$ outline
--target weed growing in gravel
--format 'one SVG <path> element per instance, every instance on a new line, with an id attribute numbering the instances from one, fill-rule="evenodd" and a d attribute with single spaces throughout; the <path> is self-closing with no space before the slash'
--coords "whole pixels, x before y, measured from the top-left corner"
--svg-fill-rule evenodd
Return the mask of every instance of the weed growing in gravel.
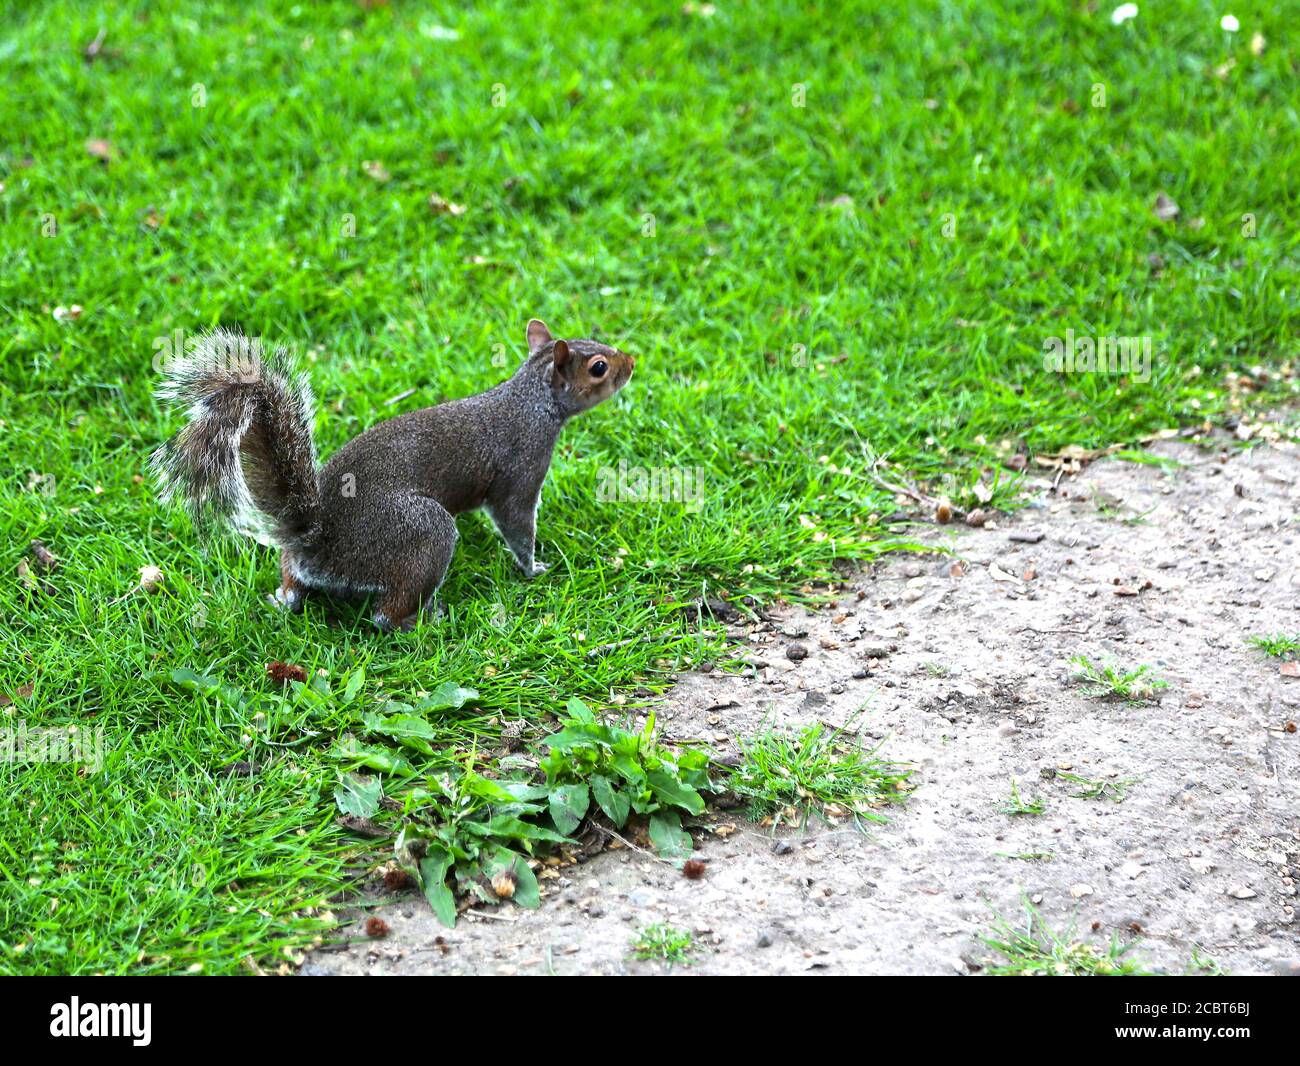
<path id="1" fill-rule="evenodd" d="M 1300 650 L 1300 636 L 1289 637 L 1280 633 L 1268 635 L 1258 635 L 1249 637 L 1247 643 L 1267 656 L 1283 658 L 1294 658 Z"/>
<path id="2" fill-rule="evenodd" d="M 348 825 L 366 835 L 384 835 L 371 821 L 385 811 L 399 812 L 395 862 L 417 879 L 437 918 L 448 926 L 454 925 L 461 898 L 492 905 L 511 900 L 530 909 L 540 905 L 539 888 L 531 860 L 537 852 L 573 843 L 573 835 L 590 814 L 600 812 L 621 829 L 633 815 L 647 817 L 649 840 L 662 857 L 682 861 L 693 851 L 691 838 L 681 825 L 681 814 L 702 814 L 705 806 L 701 791 L 714 791 L 707 772 L 708 756 L 700 751 L 675 752 L 658 743 L 652 715 L 638 732 L 600 722 L 583 701 L 571 698 L 559 730 L 539 742 L 549 751 L 534 764 L 544 777 L 501 764 L 489 764 L 481 774 L 474 768 L 480 757 L 474 749 L 438 766 L 430 741 L 435 735 L 428 713 L 458 709 L 477 700 L 478 693 L 447 682 L 429 696 L 412 704 L 387 700 L 378 711 L 354 713 L 350 726 L 370 740 L 364 743 L 348 732 L 336 744 L 330 754 L 345 767 L 333 796 Z M 351 706 L 365 683 L 360 670 L 347 677 L 340 700 Z M 320 677 L 314 681 L 319 699 L 328 697 L 329 686 Z M 512 761 L 531 767 L 535 762 L 526 757 Z"/>
<path id="3" fill-rule="evenodd" d="M 1130 525 L 1145 524 L 1148 515 L 1152 513 L 1155 507 L 1140 513 L 1124 514 L 1114 497 L 1094 486 L 1091 490 L 1094 504 L 1098 513 L 1102 518 L 1119 521 Z"/>
<path id="4" fill-rule="evenodd" d="M 1135 779 L 1128 778 L 1109 781 L 1101 779 L 1091 779 L 1072 773 L 1054 770 L 1046 773 L 1058 779 L 1077 784 L 1082 790 L 1070 794 L 1072 798 L 1095 799 L 1109 799 L 1116 803 L 1122 803 L 1127 795 L 1127 788 L 1134 783 Z"/>
<path id="5" fill-rule="evenodd" d="M 1185 973 L 1189 976 L 1228 976 L 1229 972 L 1210 956 L 1202 955 L 1200 945 L 1194 945 L 1190 959 Z"/>
<path id="6" fill-rule="evenodd" d="M 707 773 L 708 756 L 697 750 L 676 753 L 658 743 L 652 715 L 637 733 L 599 722 L 583 701 L 573 698 L 559 731 L 540 741 L 549 751 L 538 764 L 546 779 L 539 784 L 530 778 L 490 780 L 466 768 L 458 779 L 446 774 L 408 792 L 404 813 L 409 817 L 395 849 L 400 865 L 415 870 L 437 917 L 449 926 L 455 923 L 455 896 L 446 882 L 450 872 L 459 891 L 490 904 L 511 898 L 527 908 L 539 905 L 537 884 L 527 859 L 537 844 L 554 845 L 567 843 L 594 808 L 621 829 L 633 814 L 648 817 L 648 839 L 661 856 L 681 862 L 691 855 L 692 838 L 681 826 L 681 813 L 699 815 L 706 808 L 700 792 L 714 790 Z"/>
<path id="7" fill-rule="evenodd" d="M 1094 664 L 1086 656 L 1080 655 L 1070 660 L 1076 669 L 1072 679 L 1084 684 L 1083 694 L 1091 698 L 1120 698 L 1131 704 L 1154 702 L 1158 691 L 1168 687 L 1168 682 L 1151 675 L 1152 667 L 1144 664 L 1130 670 L 1113 663 L 1105 663 L 1099 666 Z"/>
<path id="8" fill-rule="evenodd" d="M 436 917 L 449 928 L 456 923 L 457 893 L 482 903 L 495 904 L 511 901 L 530 909 L 540 906 L 540 888 L 528 859 L 538 846 L 558 844 L 569 839 L 547 824 L 543 806 L 536 802 L 545 792 L 525 781 L 496 781 L 476 773 L 467 765 L 459 774 L 447 773 L 431 776 L 405 793 L 401 814 L 405 820 L 394 847 L 398 864 L 417 878 Z"/>
<path id="9" fill-rule="evenodd" d="M 995 917 L 991 934 L 982 938 L 985 944 L 999 952 L 1007 961 L 989 967 L 985 972 L 991 976 L 1124 976 L 1145 974 L 1141 960 L 1129 957 L 1135 943 L 1122 944 L 1116 936 L 1102 949 L 1076 939 L 1074 922 L 1060 935 L 1050 928 L 1035 907 L 1026 903 L 1027 923 L 1024 929 L 1014 928 L 1000 916 Z"/>
<path id="10" fill-rule="evenodd" d="M 811 811 L 831 821 L 851 817 L 860 824 L 863 819 L 879 822 L 887 820 L 876 809 L 886 804 L 904 802 L 906 794 L 905 782 L 912 772 L 898 765 L 875 757 L 878 747 L 864 750 L 855 739 L 845 738 L 839 731 L 826 736 L 820 723 L 798 731 L 768 731 L 743 744 L 743 763 L 734 770 L 729 786 L 734 793 L 749 802 L 749 815 L 759 822 L 771 816 L 775 825 L 783 821 L 803 824 Z"/>
<path id="11" fill-rule="evenodd" d="M 703 751 L 691 749 L 675 752 L 657 743 L 654 715 L 648 716 L 644 729 L 635 732 L 599 722 L 585 704 L 575 698 L 568 702 L 569 717 L 562 721 L 562 730 L 542 740 L 549 752 L 539 765 L 546 778 L 552 819 L 563 832 L 572 832 L 594 804 L 618 829 L 623 827 L 632 813 L 649 816 L 648 836 L 661 857 L 682 861 L 691 855 L 692 841 L 681 825 L 681 814 L 700 815 L 706 807 L 700 791 L 715 791 L 708 775 L 708 757 Z"/>
<path id="12" fill-rule="evenodd" d="M 1138 464 L 1158 466 L 1163 474 L 1171 474 L 1186 465 L 1181 461 L 1172 457 L 1159 455 L 1141 450 L 1129 449 L 1123 449 L 1114 454 L 1115 459 Z"/>
<path id="13" fill-rule="evenodd" d="M 1040 796 L 1027 799 L 1021 796 L 1016 780 L 1011 778 L 1011 793 L 1009 798 L 1003 806 L 999 808 L 1000 812 L 1013 816 L 1026 815 L 1042 815 L 1046 809 L 1046 805 Z"/>
<path id="14" fill-rule="evenodd" d="M 662 960 L 671 965 L 675 964 L 690 965 L 693 960 L 691 956 L 695 949 L 692 934 L 688 931 L 682 930 L 670 925 L 657 923 L 642 928 L 632 940 L 631 948 L 635 957 L 642 960 Z"/>

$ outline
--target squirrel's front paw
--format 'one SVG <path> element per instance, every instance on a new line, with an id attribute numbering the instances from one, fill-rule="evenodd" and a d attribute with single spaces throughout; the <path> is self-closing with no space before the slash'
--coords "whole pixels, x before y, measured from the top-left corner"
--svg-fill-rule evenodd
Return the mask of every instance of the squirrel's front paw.
<path id="1" fill-rule="evenodd" d="M 533 562 L 530 569 L 524 570 L 526 577 L 536 577 L 546 572 L 549 568 L 547 564 L 540 562 Z"/>

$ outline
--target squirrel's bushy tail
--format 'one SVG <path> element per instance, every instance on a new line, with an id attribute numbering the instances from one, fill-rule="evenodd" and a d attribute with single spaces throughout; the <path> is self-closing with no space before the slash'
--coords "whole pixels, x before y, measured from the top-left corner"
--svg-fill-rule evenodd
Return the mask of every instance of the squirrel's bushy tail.
<path id="1" fill-rule="evenodd" d="M 258 341 L 233 331 L 217 330 L 199 340 L 193 349 L 164 362 L 165 382 L 156 392 L 159 399 L 185 406 L 189 423 L 150 457 L 164 500 L 183 499 L 197 522 L 209 513 L 226 520 L 237 530 L 282 547 L 307 547 L 320 533 L 320 500 L 312 429 L 314 402 L 307 376 L 296 372 L 284 348 L 265 354 Z"/>

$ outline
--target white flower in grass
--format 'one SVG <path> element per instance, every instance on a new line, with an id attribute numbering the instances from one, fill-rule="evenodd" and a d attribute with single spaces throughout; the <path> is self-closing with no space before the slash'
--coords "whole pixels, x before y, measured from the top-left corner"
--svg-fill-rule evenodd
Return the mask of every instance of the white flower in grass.
<path id="1" fill-rule="evenodd" d="M 1240 28 L 1239 20 L 1234 16 L 1230 14 L 1222 16 L 1220 23 L 1222 29 L 1229 33 L 1236 33 Z"/>
<path id="2" fill-rule="evenodd" d="M 1112 13 L 1111 18 L 1112 24 L 1119 25 L 1134 18 L 1138 15 L 1138 6 L 1133 3 L 1125 3 L 1118 6 Z"/>

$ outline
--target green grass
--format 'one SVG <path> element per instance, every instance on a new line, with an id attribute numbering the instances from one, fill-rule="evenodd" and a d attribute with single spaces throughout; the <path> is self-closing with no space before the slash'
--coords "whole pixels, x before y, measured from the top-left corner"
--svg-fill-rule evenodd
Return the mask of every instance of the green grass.
<path id="1" fill-rule="evenodd" d="M 1099 515 L 1104 518 L 1112 520 L 1117 520 L 1125 524 L 1136 525 L 1146 523 L 1146 516 L 1153 512 L 1154 507 L 1145 512 L 1125 514 L 1120 508 L 1115 505 L 1106 493 L 1094 486 L 1091 489 L 1093 502 Z"/>
<path id="2" fill-rule="evenodd" d="M 1074 679 L 1081 684 L 1084 695 L 1090 698 L 1115 698 L 1136 705 L 1157 701 L 1159 691 L 1168 687 L 1168 681 L 1152 676 L 1150 665 L 1140 665 L 1131 669 L 1115 662 L 1095 664 L 1085 656 L 1081 655 L 1070 659 L 1075 668 Z"/>
<path id="3" fill-rule="evenodd" d="M 1186 970 L 1188 976 L 1227 976 L 1231 973 L 1219 963 L 1213 957 L 1203 954 L 1199 945 L 1194 945 Z"/>
<path id="4" fill-rule="evenodd" d="M 1266 656 L 1291 659 L 1295 657 L 1300 651 L 1300 636 L 1289 636 L 1279 633 L 1265 635 L 1257 635 L 1249 637 L 1247 643 Z"/>
<path id="5" fill-rule="evenodd" d="M 885 821 L 878 808 L 906 800 L 906 782 L 912 771 L 875 756 L 878 748 L 864 749 L 855 738 L 824 731 L 820 723 L 798 731 L 770 730 L 742 742 L 742 763 L 732 771 L 728 784 L 731 791 L 747 803 L 750 816 L 756 821 L 771 817 L 773 826 L 782 823 L 804 824 L 810 812 L 828 820 L 851 818 L 860 825 L 862 821 Z"/>
<path id="6" fill-rule="evenodd" d="M 989 933 L 980 939 L 1002 957 L 984 970 L 988 976 L 1145 976 L 1154 973 L 1136 952 L 1142 942 L 1137 938 L 1125 942 L 1116 934 L 1100 944 L 1088 942 L 1078 936 L 1075 922 L 1059 933 L 1049 925 L 1037 908 L 1026 900 L 1023 924 L 1013 925 L 1000 915 L 995 915 Z M 1194 945 L 1184 972 L 1189 976 L 1221 976 L 1229 973 L 1215 959 L 1203 954 L 1199 945 Z"/>
<path id="7" fill-rule="evenodd" d="M 1115 459 L 1141 465 L 1157 466 L 1161 473 L 1167 475 L 1173 475 L 1185 465 L 1182 461 L 1169 457 L 1141 450 L 1129 449 L 1121 449 L 1112 455 Z"/>
<path id="8" fill-rule="evenodd" d="M 652 924 L 641 929 L 632 940 L 631 949 L 636 959 L 662 961 L 670 964 L 690 965 L 695 947 L 692 933 L 667 924 Z"/>
<path id="9" fill-rule="evenodd" d="M 1116 803 L 1122 803 L 1126 799 L 1129 786 L 1135 783 L 1135 779 L 1129 778 L 1107 780 L 1103 779 L 1093 779 L 1072 773 L 1057 770 L 1050 773 L 1057 779 L 1069 782 L 1079 787 L 1079 791 L 1070 794 L 1072 798 L 1095 799 L 1109 799 Z"/>
<path id="10" fill-rule="evenodd" d="M 988 976 L 1131 976 L 1145 974 L 1144 963 L 1132 955 L 1136 943 L 1122 943 L 1116 935 L 1100 946 L 1078 939 L 1073 923 L 1063 932 L 1054 931 L 1031 904 L 1026 903 L 1026 918 L 1023 926 L 1013 926 L 1000 916 L 995 917 L 991 933 L 983 938 L 984 943 L 1002 956 L 1002 960 L 988 967 L 985 972 Z"/>
<path id="11" fill-rule="evenodd" d="M 477 706 L 437 717 L 426 772 L 499 748 L 503 728 L 537 721 L 576 694 L 599 707 L 666 686 L 675 669 L 720 654 L 720 636 L 679 609 L 703 596 L 768 597 L 830 575 L 836 558 L 868 559 L 888 545 L 894 500 L 867 476 L 872 458 L 968 507 L 981 477 L 1006 504 L 1019 490 L 999 460 L 1020 444 L 1032 454 L 1108 446 L 1231 410 L 1227 373 L 1253 379 L 1271 403 L 1295 390 L 1273 376 L 1295 352 L 1300 123 L 1285 13 L 1259 1 L 1235 8 L 1244 32 L 1225 37 L 1215 8 L 1188 0 L 1120 26 L 1074 2 L 799 5 L 722 5 L 711 19 L 682 13 L 681 5 L 551 5 L 318 2 L 0 3 L 0 461 L 0 694 L 0 722 L 103 728 L 106 762 L 97 774 L 62 765 L 0 766 L 0 972 L 226 972 L 278 965 L 331 924 L 326 907 L 358 864 L 356 840 L 332 821 L 336 768 L 326 755 L 348 718 L 325 707 L 258 722 L 169 680 L 186 668 L 254 693 L 266 691 L 265 663 L 281 659 L 340 679 L 364 664 L 376 703 L 457 681 L 482 693 Z M 199 538 L 182 515 L 159 507 L 144 476 L 147 454 L 178 425 L 151 400 L 158 342 L 224 323 L 296 348 L 316 385 L 322 455 L 384 417 L 493 385 L 520 358 L 529 315 L 568 335 L 598 334 L 638 356 L 636 377 L 620 396 L 565 430 L 543 498 L 539 533 L 548 575 L 525 583 L 481 520 L 469 518 L 445 588 L 449 617 L 407 636 L 378 637 L 359 610 L 312 603 L 303 617 L 282 617 L 262 603 L 275 581 L 274 557 L 247 544 Z M 1153 337 L 1151 380 L 1045 372 L 1043 341 L 1067 333 Z M 700 504 L 597 501 L 602 468 L 698 470 Z M 34 537 L 50 546 L 60 567 L 15 575 Z M 1161 189 L 1183 206 L 1183 222 L 1158 222 L 1150 207 Z M 136 589 L 144 565 L 163 569 L 160 590 Z M 431 195 L 466 206 L 462 215 L 430 210 Z M 108 163 L 86 150 L 92 138 L 112 143 Z M 1270 41 L 1260 57 L 1246 47 L 1256 28 Z M 81 52 L 103 29 L 103 49 L 92 63 Z"/>
<path id="12" fill-rule="evenodd" d="M 1035 816 L 1043 814 L 1046 809 L 1046 802 L 1040 797 L 1023 797 L 1019 791 L 1017 782 L 1012 778 L 1010 796 L 999 809 L 1000 812 L 1013 816 Z"/>

